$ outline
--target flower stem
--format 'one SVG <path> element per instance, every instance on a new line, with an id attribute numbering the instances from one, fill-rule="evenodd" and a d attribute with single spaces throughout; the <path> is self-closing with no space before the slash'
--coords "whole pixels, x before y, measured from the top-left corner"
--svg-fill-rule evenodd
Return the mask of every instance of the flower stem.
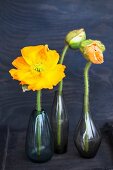
<path id="1" fill-rule="evenodd" d="M 64 58 L 68 50 L 69 46 L 66 44 L 63 50 L 60 60 L 59 59 L 59 64 L 63 64 Z M 61 80 L 59 84 L 58 91 L 59 95 L 63 94 L 62 93 L 63 85 L 63 80 Z"/>
<path id="2" fill-rule="evenodd" d="M 69 47 L 67 44 L 66 44 L 63 50 L 61 57 L 59 61 L 59 64 L 63 64 L 64 59 L 65 55 L 66 54 Z"/>
<path id="3" fill-rule="evenodd" d="M 57 144 L 60 145 L 61 143 L 61 123 L 60 118 L 61 120 L 61 114 L 59 110 L 58 115 L 58 127 L 57 140 L 58 138 Z"/>
<path id="4" fill-rule="evenodd" d="M 38 90 L 37 93 L 37 100 L 36 103 L 37 101 L 36 106 L 37 114 L 41 112 L 41 90 Z"/>
<path id="5" fill-rule="evenodd" d="M 57 130 L 57 140 L 58 138 L 57 143 L 59 146 L 61 143 L 61 110 L 59 107 L 58 114 L 58 123 L 57 127 L 58 125 Z M 59 64 L 62 64 L 64 60 L 64 58 L 68 50 L 69 46 L 67 45 L 65 45 L 65 46 L 62 53 L 61 57 L 59 61 Z M 58 91 L 58 95 L 62 96 L 60 95 L 62 95 L 63 85 L 63 80 L 61 80 L 59 84 Z"/>
<path id="6" fill-rule="evenodd" d="M 84 138 L 84 142 L 83 140 L 84 145 L 84 149 L 87 153 L 88 152 L 89 144 L 88 145 L 88 140 L 87 125 L 87 120 L 89 112 L 89 78 L 88 73 L 89 75 L 89 70 L 91 66 L 92 63 L 91 62 L 87 62 L 84 70 L 84 107 L 85 121 L 86 128 L 85 132 L 84 136 L 85 134 Z"/>
<path id="7" fill-rule="evenodd" d="M 37 144 L 38 145 L 37 148 L 38 155 L 40 158 L 41 146 L 41 125 L 40 120 L 38 120 L 37 129 L 38 137 L 37 135 L 38 139 Z M 40 119 L 40 118 L 39 117 L 39 119 Z"/>
<path id="8" fill-rule="evenodd" d="M 91 62 L 87 62 L 84 70 L 84 113 L 87 114 L 88 114 L 89 110 L 89 76 L 88 75 L 90 67 L 92 63 Z"/>
<path id="9" fill-rule="evenodd" d="M 61 80 L 59 84 L 58 90 L 58 94 L 61 95 L 62 95 L 63 85 L 63 80 Z"/>
<path id="10" fill-rule="evenodd" d="M 37 142 L 37 146 L 38 144 L 37 148 L 38 156 L 40 156 L 41 146 L 41 130 L 40 117 L 36 120 L 38 120 L 37 127 L 37 132 L 38 134 L 37 139 L 38 137 Z M 37 98 L 36 105 L 37 115 L 40 115 L 41 109 L 41 90 L 37 91 Z"/>

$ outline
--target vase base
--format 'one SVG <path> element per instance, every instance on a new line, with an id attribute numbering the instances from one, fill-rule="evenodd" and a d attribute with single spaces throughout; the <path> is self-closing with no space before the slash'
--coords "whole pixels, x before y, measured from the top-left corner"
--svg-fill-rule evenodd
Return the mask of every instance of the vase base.
<path id="1" fill-rule="evenodd" d="M 68 151 L 66 150 L 55 150 L 53 151 L 57 154 L 64 154 Z"/>
<path id="2" fill-rule="evenodd" d="M 50 161 L 52 157 L 50 157 L 44 160 L 43 158 L 43 160 L 39 159 L 40 160 L 33 159 L 27 155 L 27 158 L 34 163 L 41 163 L 39 164 L 44 163 L 45 163 L 49 161 L 49 159 Z"/>
<path id="3" fill-rule="evenodd" d="M 86 159 L 90 159 L 95 157 L 96 155 L 97 154 L 91 155 L 86 155 L 80 154 L 81 157 Z"/>
<path id="4" fill-rule="evenodd" d="M 63 147 L 64 146 L 58 146 L 54 148 L 54 152 L 57 154 L 65 154 L 67 151 L 67 146 Z"/>
<path id="5" fill-rule="evenodd" d="M 99 145 L 96 151 L 95 149 L 95 152 L 89 152 L 89 153 L 78 151 L 81 157 L 88 159 L 93 158 L 95 157 L 98 152 L 99 146 L 101 145 Z"/>

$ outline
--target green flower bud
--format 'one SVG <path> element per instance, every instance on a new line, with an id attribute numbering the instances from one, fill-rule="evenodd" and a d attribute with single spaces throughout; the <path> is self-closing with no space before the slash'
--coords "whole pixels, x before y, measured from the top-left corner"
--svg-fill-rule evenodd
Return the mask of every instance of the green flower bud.
<path id="1" fill-rule="evenodd" d="M 82 29 L 74 30 L 69 32 L 66 36 L 65 40 L 68 45 L 73 49 L 78 49 L 80 47 L 80 43 L 86 39 L 86 34 L 83 28 Z"/>
<path id="2" fill-rule="evenodd" d="M 83 55 L 85 51 L 85 48 L 93 43 L 93 40 L 89 39 L 87 40 L 82 41 L 82 43 L 80 45 L 80 50 L 82 53 Z"/>

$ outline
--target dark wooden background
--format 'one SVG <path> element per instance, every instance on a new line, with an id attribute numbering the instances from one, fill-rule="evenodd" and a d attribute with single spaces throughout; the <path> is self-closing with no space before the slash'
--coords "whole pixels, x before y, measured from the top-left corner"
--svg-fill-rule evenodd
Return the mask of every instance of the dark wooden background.
<path id="1" fill-rule="evenodd" d="M 48 44 L 50 49 L 56 49 L 60 54 L 64 46 L 64 39 L 66 34 L 71 30 L 80 28 L 84 28 L 87 34 L 87 38 L 98 39 L 102 41 L 106 46 L 106 50 L 104 54 L 105 58 L 104 64 L 100 65 L 92 65 L 90 72 L 90 106 L 91 112 L 98 126 L 102 127 L 105 122 L 113 121 L 113 0 L 45 0 L 0 0 L 0 126 L 9 126 L 11 130 L 10 132 L 0 131 L 0 167 L 3 170 L 29 170 L 33 169 L 44 170 L 76 170 L 83 170 L 83 168 L 87 170 L 93 168 L 100 170 L 99 168 L 113 167 L 113 150 L 104 139 L 97 155 L 94 159 L 86 160 L 80 158 L 78 152 L 74 150 L 73 137 L 73 132 L 82 112 L 83 98 L 83 69 L 86 62 L 78 50 L 77 52 L 71 50 L 70 49 L 65 59 L 65 65 L 67 66 L 66 75 L 67 75 L 64 82 L 64 95 L 67 108 L 69 113 L 70 125 L 68 152 L 63 155 L 55 155 L 50 162 L 40 165 L 31 163 L 25 156 L 24 146 L 25 140 L 25 134 L 28 123 L 29 116 L 34 108 L 35 106 L 36 93 L 31 91 L 31 92 L 22 93 L 21 87 L 17 81 L 13 81 L 8 72 L 12 67 L 11 63 L 16 57 L 20 55 L 20 50 L 23 46 L 42 44 Z M 47 90 L 43 90 L 43 107 L 50 116 L 51 107 L 55 89 L 51 91 Z M 21 131 L 19 133 L 15 130 Z"/>
<path id="2" fill-rule="evenodd" d="M 16 57 L 20 55 L 20 50 L 23 46 L 42 44 L 48 44 L 50 49 L 56 49 L 60 54 L 64 46 L 64 38 L 68 31 L 82 27 L 86 30 L 87 38 L 98 39 L 104 43 L 106 47 L 106 52 L 104 53 L 105 61 L 103 65 L 92 65 L 90 72 L 90 108 L 94 118 L 98 126 L 102 127 L 104 123 L 113 120 L 113 0 L 56 0 L 51 0 L 0 0 L 0 126 L 8 126 L 15 130 L 25 130 L 27 127 L 29 116 L 34 108 L 36 96 L 35 92 L 30 92 L 22 93 L 21 87 L 17 81 L 13 81 L 8 72 L 12 67 L 11 63 Z M 69 50 L 69 51 L 65 59 L 65 63 L 67 67 L 66 73 L 67 75 L 64 84 L 64 95 L 69 114 L 70 124 L 70 136 L 72 137 L 74 129 L 79 119 L 82 112 L 83 96 L 83 69 L 85 65 L 85 61 L 78 50 L 78 52 Z M 43 108 L 50 114 L 54 91 L 43 90 Z M 77 166 L 75 164 L 71 166 L 68 160 L 72 160 L 71 155 L 70 157 L 65 155 L 67 159 L 64 168 L 66 170 L 66 166 L 72 169 Z M 14 164 L 13 156 L 15 156 L 15 147 L 13 148 L 12 157 L 10 152 L 9 157 Z M 20 149 L 21 142 L 16 144 Z M 73 164 L 75 159 L 73 152 Z M 18 161 L 20 166 L 19 158 L 17 155 Z M 58 165 L 60 168 L 62 161 Z M 77 161 L 80 165 L 81 160 Z M 61 159 L 65 161 L 64 157 Z M 21 154 L 21 149 L 20 152 L 16 152 Z M 70 145 L 70 149 L 73 150 Z M 43 165 L 44 170 L 46 169 Z M 23 136 L 21 140 L 23 141 Z"/>

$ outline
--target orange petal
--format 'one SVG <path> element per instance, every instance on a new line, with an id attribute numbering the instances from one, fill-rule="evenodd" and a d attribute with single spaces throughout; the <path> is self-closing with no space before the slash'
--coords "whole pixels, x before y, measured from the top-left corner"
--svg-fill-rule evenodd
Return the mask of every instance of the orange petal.
<path id="1" fill-rule="evenodd" d="M 103 55 L 99 47 L 95 45 L 92 45 L 87 47 L 85 52 L 86 54 L 87 59 L 93 63 L 94 64 L 99 64 L 103 63 L 104 59 L 103 60 Z"/>
<path id="2" fill-rule="evenodd" d="M 22 55 L 25 60 L 29 65 L 33 65 L 37 63 L 38 61 L 39 59 L 40 61 L 40 55 L 38 53 L 46 47 L 43 45 L 39 45 L 37 46 L 31 46 L 25 47 L 22 49 L 21 50 Z"/>
<path id="3" fill-rule="evenodd" d="M 56 86 L 65 76 L 65 75 L 64 71 L 66 67 L 64 65 L 58 64 L 57 64 L 55 68 L 47 73 L 46 76 L 47 82 L 48 82 L 53 85 Z"/>
<path id="4" fill-rule="evenodd" d="M 58 51 L 53 50 L 49 50 L 47 53 L 47 62 L 45 62 L 45 64 L 47 68 L 51 68 L 51 69 L 56 66 L 59 60 L 59 56 L 60 57 L 58 53 L 56 52 Z"/>
<path id="5" fill-rule="evenodd" d="M 23 83 L 26 84 L 30 84 L 28 83 L 32 82 L 33 77 L 32 72 L 24 70 L 13 69 L 12 68 L 9 72 L 13 78 L 14 79 L 22 82 L 23 85 Z"/>
<path id="6" fill-rule="evenodd" d="M 104 58 L 102 53 L 98 51 L 96 52 L 95 53 L 96 57 L 98 61 L 98 64 L 102 64 L 104 62 Z"/>
<path id="7" fill-rule="evenodd" d="M 36 76 L 38 77 L 31 80 L 33 81 L 26 83 L 29 85 L 28 88 L 29 90 L 33 90 L 33 91 L 37 90 L 46 89 L 53 89 L 53 86 L 56 86 L 65 76 L 64 72 L 65 68 L 66 67 L 60 64 L 58 64 L 54 69 L 50 71 L 51 70 L 44 72 L 43 72 L 38 76 Z"/>
<path id="8" fill-rule="evenodd" d="M 23 57 L 17 57 L 12 63 L 12 65 L 19 69 L 29 69 L 29 66 L 26 62 Z"/>
<path id="9" fill-rule="evenodd" d="M 13 79 L 18 80 L 17 70 L 15 69 L 11 69 L 9 72 L 13 78 Z"/>

